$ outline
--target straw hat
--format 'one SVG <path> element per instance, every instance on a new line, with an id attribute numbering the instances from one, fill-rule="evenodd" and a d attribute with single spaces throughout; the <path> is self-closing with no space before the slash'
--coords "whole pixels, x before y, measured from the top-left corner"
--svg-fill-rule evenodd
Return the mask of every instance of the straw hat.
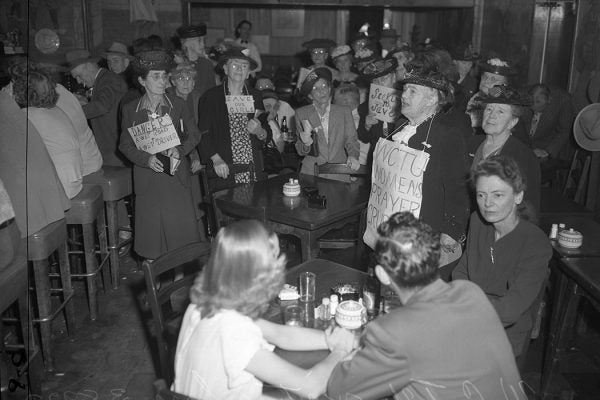
<path id="1" fill-rule="evenodd" d="M 576 142 L 583 148 L 590 151 L 600 151 L 600 103 L 593 103 L 583 108 L 578 114 L 575 120 L 573 129 Z"/>

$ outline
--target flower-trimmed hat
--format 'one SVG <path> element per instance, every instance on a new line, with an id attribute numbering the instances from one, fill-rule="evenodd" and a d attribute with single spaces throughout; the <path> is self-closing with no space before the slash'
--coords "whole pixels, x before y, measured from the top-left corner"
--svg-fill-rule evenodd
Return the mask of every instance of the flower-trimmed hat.
<path id="1" fill-rule="evenodd" d="M 521 92 L 514 88 L 506 85 L 497 85 L 489 89 L 488 95 L 483 95 L 478 98 L 484 104 L 505 104 L 525 107 L 529 107 L 532 102 L 530 96 Z"/>
<path id="2" fill-rule="evenodd" d="M 507 61 L 502 60 L 498 58 L 490 58 L 485 62 L 480 64 L 480 68 L 484 71 L 499 75 L 506 76 L 511 76 L 516 75 L 517 71 L 509 65 Z"/>
<path id="3" fill-rule="evenodd" d="M 308 74 L 304 80 L 300 88 L 300 93 L 307 97 L 311 92 L 314 85 L 319 79 L 323 79 L 331 83 L 332 81 L 332 73 L 328 68 L 324 67 L 320 67 L 315 69 Z"/>
<path id="4" fill-rule="evenodd" d="M 177 79 L 183 77 L 189 77 L 193 78 L 197 75 L 197 71 L 191 63 L 186 61 L 178 65 L 170 71 L 169 76 L 170 78 Z"/>
<path id="5" fill-rule="evenodd" d="M 453 89 L 451 83 L 443 73 L 439 70 L 439 66 L 431 63 L 425 63 L 421 60 L 414 60 L 404 65 L 407 71 L 404 77 L 400 82 L 404 84 L 409 83 L 424 86 L 440 90 L 446 93 L 451 93 Z"/>
<path id="6" fill-rule="evenodd" d="M 342 45 L 336 47 L 332 50 L 330 55 L 333 60 L 334 60 L 339 57 L 346 55 L 352 57 L 352 50 L 350 46 L 348 45 Z"/>
<path id="7" fill-rule="evenodd" d="M 354 61 L 360 73 L 365 65 L 378 59 L 379 55 L 374 45 L 368 44 L 368 45 L 360 49 L 355 53 L 354 57 Z"/>
<path id="8" fill-rule="evenodd" d="M 336 46 L 336 44 L 333 40 L 320 38 L 317 38 L 303 43 L 302 46 L 310 50 L 315 49 L 325 49 L 328 51 L 332 48 Z"/>
<path id="9" fill-rule="evenodd" d="M 171 55 L 164 50 L 151 50 L 139 52 L 133 60 L 133 64 L 134 68 L 138 69 L 147 70 L 164 71 L 168 72 L 172 69 L 173 65 L 173 59 Z"/>
<path id="10" fill-rule="evenodd" d="M 207 28 L 205 24 L 201 23 L 202 24 L 194 25 L 184 26 L 177 28 L 176 33 L 180 39 L 184 39 L 198 37 L 202 37 L 206 35 Z"/>
<path id="11" fill-rule="evenodd" d="M 257 62 L 253 58 L 249 57 L 250 52 L 248 49 L 236 47 L 231 47 L 222 54 L 219 59 L 218 66 L 222 67 L 228 60 L 232 59 L 243 60 L 249 62 L 250 66 L 250 71 L 255 70 L 258 66 Z"/>
<path id="12" fill-rule="evenodd" d="M 398 66 L 398 62 L 396 58 L 390 57 L 391 58 L 378 59 L 364 66 L 361 72 L 361 76 L 370 81 L 377 78 L 390 74 L 395 72 L 395 71 Z"/>

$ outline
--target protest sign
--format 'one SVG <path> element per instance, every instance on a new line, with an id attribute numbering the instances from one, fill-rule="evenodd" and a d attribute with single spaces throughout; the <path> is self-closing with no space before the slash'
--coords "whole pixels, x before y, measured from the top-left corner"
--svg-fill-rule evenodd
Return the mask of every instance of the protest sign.
<path id="1" fill-rule="evenodd" d="M 155 154 L 173 147 L 180 145 L 179 137 L 174 127 L 171 117 L 168 114 L 132 127 L 128 128 L 129 133 L 133 139 L 137 149 L 144 151 L 151 154 Z"/>
<path id="2" fill-rule="evenodd" d="M 363 238 L 365 243 L 373 249 L 377 238 L 377 227 L 397 211 L 409 211 L 418 218 L 421 209 L 423 176 L 429 159 L 429 154 L 420 150 L 416 150 L 398 142 L 394 142 L 381 138 L 376 145 L 373 155 L 372 182 L 367 212 L 367 227 Z"/>
<path id="3" fill-rule="evenodd" d="M 400 111 L 398 102 L 399 100 L 399 92 L 395 89 L 373 84 L 371 84 L 369 94 L 369 113 L 374 115 L 377 120 L 389 123 L 395 122 L 398 117 Z"/>
<path id="4" fill-rule="evenodd" d="M 297 84 L 296 87 L 299 88 L 300 88 L 307 76 L 311 71 L 312 70 L 302 67 L 301 67 L 298 74 Z"/>
<path id="5" fill-rule="evenodd" d="M 238 113 L 247 114 L 252 113 L 253 115 L 255 111 L 254 104 L 254 100 L 253 96 L 249 95 L 226 95 L 226 105 L 229 113 Z"/>

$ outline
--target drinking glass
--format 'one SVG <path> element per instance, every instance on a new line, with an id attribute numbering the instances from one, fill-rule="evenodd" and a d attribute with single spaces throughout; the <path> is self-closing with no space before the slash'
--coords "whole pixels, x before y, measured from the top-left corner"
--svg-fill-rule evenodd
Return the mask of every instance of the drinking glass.
<path id="1" fill-rule="evenodd" d="M 300 274 L 299 280 L 300 278 L 299 289 L 300 301 L 305 302 L 311 302 L 315 300 L 316 282 L 316 274 L 309 272 L 304 272 Z"/>

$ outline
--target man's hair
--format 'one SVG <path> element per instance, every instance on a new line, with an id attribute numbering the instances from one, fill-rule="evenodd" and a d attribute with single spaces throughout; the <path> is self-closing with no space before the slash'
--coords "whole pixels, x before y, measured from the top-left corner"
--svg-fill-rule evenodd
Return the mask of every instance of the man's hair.
<path id="1" fill-rule="evenodd" d="M 382 223 L 378 228 L 379 237 L 376 244 L 375 251 L 377 261 L 386 271 L 395 284 L 402 288 L 411 288 L 425 286 L 438 278 L 438 271 L 440 255 L 440 234 L 425 223 L 415 218 L 411 212 L 399 212 L 392 215 L 387 221 Z"/>
<path id="2" fill-rule="evenodd" d="M 266 228 L 261 222 L 253 220 L 242 220 L 220 229 L 214 242 L 210 258 L 206 266 L 195 282 L 190 293 L 191 301 L 202 309 L 203 318 L 209 317 L 224 309 L 232 309 L 252 318 L 256 318 L 266 310 L 270 301 L 281 289 L 284 280 L 285 256 L 280 254 L 277 236 Z"/>

